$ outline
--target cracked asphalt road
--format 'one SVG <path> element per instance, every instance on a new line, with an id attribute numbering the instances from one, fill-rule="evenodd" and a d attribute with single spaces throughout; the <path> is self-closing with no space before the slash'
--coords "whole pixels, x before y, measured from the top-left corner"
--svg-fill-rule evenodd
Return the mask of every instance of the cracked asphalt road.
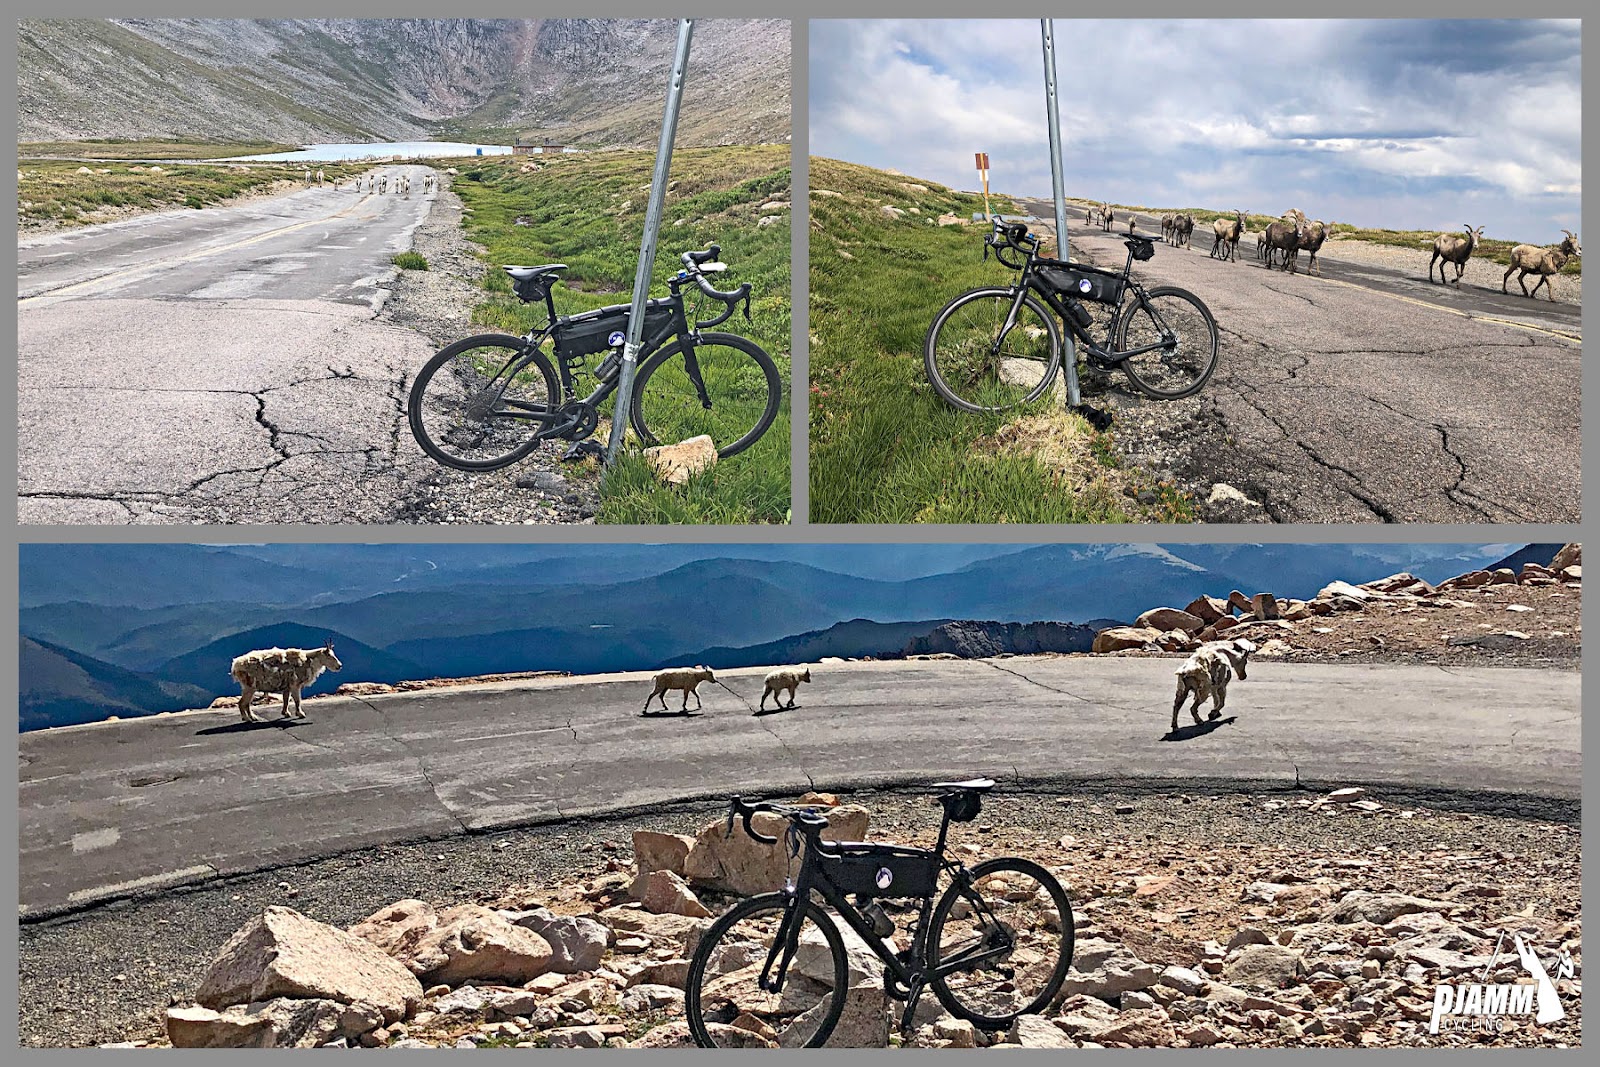
<path id="1" fill-rule="evenodd" d="M 428 214 L 433 197 L 377 195 L 329 186 L 205 211 L 160 213 L 18 242 L 18 510 L 21 523 L 354 523 L 389 521 L 431 464 L 412 443 L 403 416 L 410 376 L 432 352 L 428 341 L 411 331 L 372 321 L 393 272 L 390 256 L 409 247 L 412 233 Z M 411 173 L 413 190 L 421 190 L 425 166 L 390 166 L 381 171 Z"/>
<path id="2" fill-rule="evenodd" d="M 333 697 L 308 701 L 306 720 L 244 725 L 231 710 L 205 711 L 28 733 L 19 736 L 20 902 L 24 916 L 38 916 L 106 899 L 296 863 L 372 845 L 581 816 L 686 798 L 859 786 L 947 774 L 1126 780 L 1213 779 L 1458 788 L 1568 798 L 1581 795 L 1578 671 L 1385 665 L 1259 663 L 1229 697 L 1234 720 L 1181 741 L 1167 741 L 1173 660 L 1148 658 L 1017 657 L 994 661 L 871 662 L 818 665 L 795 710 L 755 717 L 748 710 L 764 668 L 718 672 L 734 692 L 706 684 L 701 715 L 640 718 L 648 674 L 511 682 L 359 698 Z"/>
<path id="3" fill-rule="evenodd" d="M 1294 275 L 1265 270 L 1254 257 L 1252 238 L 1241 242 L 1239 263 L 1223 263 L 1209 258 L 1210 236 L 1197 228 L 1189 251 L 1158 244 L 1155 257 L 1134 272 L 1148 284 L 1176 284 L 1199 295 L 1213 311 L 1223 338 L 1218 373 L 1196 399 L 1154 402 L 1133 395 L 1119 373 L 1110 378 L 1112 406 L 1151 428 L 1116 433 L 1126 451 L 1167 453 L 1157 462 L 1203 502 L 1219 481 L 1235 487 L 1262 507 L 1227 520 L 1294 522 L 1579 522 L 1581 515 L 1581 309 L 1468 285 L 1459 290 L 1426 283 L 1424 256 L 1415 274 L 1338 259 L 1336 248 L 1320 257 L 1323 276 Z M 1081 212 L 1068 211 L 1080 224 L 1070 233 L 1074 255 L 1121 267 L 1126 252 L 1118 238 L 1081 225 Z M 1026 201 L 1040 218 L 1054 217 L 1047 202 Z M 1141 215 L 1140 232 L 1159 231 L 1159 219 Z"/>

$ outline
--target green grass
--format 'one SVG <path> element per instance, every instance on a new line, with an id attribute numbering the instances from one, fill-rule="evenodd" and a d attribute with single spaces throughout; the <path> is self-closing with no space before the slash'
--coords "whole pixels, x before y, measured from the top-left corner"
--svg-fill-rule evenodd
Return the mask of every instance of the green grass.
<path id="1" fill-rule="evenodd" d="M 403 270 L 427 271 L 429 267 L 426 257 L 414 251 L 405 251 L 392 256 L 391 260 L 393 264 Z"/>
<path id="2" fill-rule="evenodd" d="M 65 157 L 76 159 L 107 159 L 152 161 L 206 159 L 296 151 L 301 146 L 268 142 L 237 142 L 148 140 L 109 138 L 75 141 L 25 142 L 18 145 L 18 156 L 24 158 Z"/>
<path id="3" fill-rule="evenodd" d="M 790 245 L 788 209 L 759 210 L 768 200 L 789 201 L 789 154 L 785 145 L 682 150 L 674 154 L 651 292 L 664 297 L 667 279 L 679 268 L 678 254 L 717 241 L 731 270 L 715 284 L 726 289 L 747 281 L 752 285 L 751 322 L 739 313 L 716 329 L 749 337 L 767 351 L 778 365 L 785 396 L 776 422 L 755 445 L 676 488 L 658 483 L 639 454 L 624 457 L 605 475 L 598 521 L 608 523 L 769 523 L 786 521 L 790 498 L 789 436 Z M 569 265 L 554 293 L 559 315 L 625 302 L 632 287 L 654 154 L 650 152 L 596 152 L 533 160 L 510 157 L 476 160 L 461 168 L 451 187 L 465 203 L 465 235 L 485 248 L 484 301 L 473 311 L 473 323 L 491 330 L 523 333 L 544 321 L 543 305 L 522 305 L 497 264 L 561 262 Z M 778 222 L 761 227 L 758 220 L 771 214 Z M 702 305 L 702 318 L 722 307 Z"/>
<path id="4" fill-rule="evenodd" d="M 95 222 L 116 214 L 106 209 L 151 210 L 176 207 L 203 208 L 282 181 L 302 182 L 304 165 L 275 164 L 230 166 L 209 164 L 105 164 L 96 167 L 69 160 L 19 159 L 18 220 L 23 226 L 48 224 L 77 225 Z M 327 181 L 336 183 L 369 168 L 364 164 L 325 164 L 321 167 Z"/>
<path id="5" fill-rule="evenodd" d="M 982 257 L 982 227 L 931 224 L 944 212 L 967 218 L 983 209 L 982 198 L 925 182 L 828 159 L 812 158 L 810 491 L 812 521 L 830 523 L 1098 523 L 1192 519 L 1189 502 L 1168 487 L 1142 485 L 1133 473 L 1121 470 L 1108 438 L 1044 400 L 1019 419 L 1013 415 L 977 415 L 955 410 L 936 395 L 923 374 L 922 347 L 928 326 L 941 307 L 967 288 L 1010 281 L 1011 272 Z M 1129 493 L 1154 489 L 1155 503 L 1140 506 Z M 991 196 L 993 210 L 1012 214 L 1015 204 Z M 906 212 L 892 218 L 885 205 Z"/>

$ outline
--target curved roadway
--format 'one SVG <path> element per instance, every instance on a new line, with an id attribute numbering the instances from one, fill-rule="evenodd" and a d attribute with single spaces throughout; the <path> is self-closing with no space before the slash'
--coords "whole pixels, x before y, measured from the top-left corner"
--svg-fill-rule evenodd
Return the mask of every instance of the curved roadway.
<path id="1" fill-rule="evenodd" d="M 1302 780 L 1332 786 L 1362 783 L 1577 798 L 1582 790 L 1578 672 L 1572 671 L 1260 662 L 1233 689 L 1222 726 L 1167 739 L 1174 660 L 1153 658 L 1017 657 L 996 660 L 836 663 L 819 666 L 795 710 L 756 717 L 746 705 L 759 699 L 761 668 L 721 672 L 730 689 L 703 684 L 704 711 L 696 717 L 640 718 L 647 674 L 527 681 L 309 702 L 304 722 L 245 726 L 232 711 L 204 711 L 22 734 L 19 739 L 20 905 L 24 917 L 37 917 L 121 896 L 302 861 L 366 845 L 556 819 L 697 796 L 851 786 L 945 775 L 1041 778 Z"/>

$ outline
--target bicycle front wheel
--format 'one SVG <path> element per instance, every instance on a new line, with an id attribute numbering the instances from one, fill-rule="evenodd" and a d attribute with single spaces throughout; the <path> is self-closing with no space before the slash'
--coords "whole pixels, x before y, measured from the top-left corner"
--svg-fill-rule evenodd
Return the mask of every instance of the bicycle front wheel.
<path id="1" fill-rule="evenodd" d="M 690 964 L 684 992 L 689 1031 L 699 1047 L 820 1048 L 832 1033 L 844 1009 L 848 978 L 846 951 L 839 931 L 824 911 L 813 901 L 803 903 L 792 958 L 783 970 L 780 989 L 762 988 L 763 973 L 771 980 L 779 977 L 782 952 L 777 942 L 788 900 L 781 892 L 747 898 L 718 919 L 702 937 Z"/>
<path id="2" fill-rule="evenodd" d="M 925 369 L 931 385 L 948 403 L 962 410 L 978 413 L 1002 411 L 1029 403 L 1044 395 L 1054 381 L 1061 362 L 1061 339 L 1053 318 L 1032 294 L 1026 295 L 1010 330 L 1003 330 L 1016 295 L 1008 289 L 995 287 L 973 290 L 958 297 L 936 316 L 925 341 Z"/>
<path id="3" fill-rule="evenodd" d="M 931 984 L 939 1000 L 953 1014 L 988 1030 L 1003 1029 L 1020 1015 L 1040 1013 L 1060 989 L 1070 965 L 1074 946 L 1074 923 L 1068 899 L 1058 880 L 1040 865 L 1017 857 L 985 860 L 971 869 L 967 880 L 954 882 L 937 904 L 931 922 L 929 940 Z"/>
<path id="4" fill-rule="evenodd" d="M 407 404 L 408 420 L 414 436 L 424 451 L 438 462 L 461 470 L 488 471 L 511 465 L 533 451 L 549 423 L 529 416 L 551 414 L 559 404 L 559 388 L 554 370 L 544 354 L 517 336 L 493 334 L 468 337 L 441 350 L 424 366 L 411 387 Z"/>
<path id="5" fill-rule="evenodd" d="M 721 459 L 736 455 L 757 441 L 775 421 L 782 400 L 782 380 L 774 361 L 760 346 L 741 336 L 719 333 L 702 333 L 691 347 L 684 337 L 649 356 L 637 371 L 629 422 L 646 446 L 680 442 L 696 436 L 709 434 Z"/>
<path id="6" fill-rule="evenodd" d="M 1161 346 L 1124 359 L 1120 364 L 1134 385 L 1147 395 L 1157 399 L 1176 399 L 1199 392 L 1216 368 L 1219 350 L 1219 331 L 1209 309 L 1194 294 L 1176 287 L 1159 287 L 1146 291 L 1142 300 L 1137 295 L 1125 305 L 1115 328 L 1114 351 L 1121 352 L 1153 345 Z"/>

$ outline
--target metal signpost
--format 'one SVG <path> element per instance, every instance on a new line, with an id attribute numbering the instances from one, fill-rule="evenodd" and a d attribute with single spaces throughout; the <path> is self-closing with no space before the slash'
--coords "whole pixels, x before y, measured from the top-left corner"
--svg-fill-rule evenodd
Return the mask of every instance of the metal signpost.
<path id="1" fill-rule="evenodd" d="M 626 434 L 647 301 L 652 278 L 660 218 L 666 190 L 682 92 L 689 56 L 694 19 L 681 19 L 675 59 L 667 96 L 660 139 L 644 223 L 642 240 L 635 281 L 606 457 L 607 466 L 615 461 Z"/>
<path id="2" fill-rule="evenodd" d="M 985 219 L 991 217 L 988 182 L 989 176 L 989 160 L 986 153 L 980 152 L 975 154 L 975 162 L 982 183 L 985 206 Z"/>
<path id="3" fill-rule="evenodd" d="M 1052 173 L 1057 246 L 1056 255 L 1062 261 L 1068 260 L 1068 239 L 1066 219 L 1055 56 L 1052 19 L 1041 19 L 1041 29 L 1044 65 L 1047 112 Z M 1068 406 L 1075 409 L 1082 405 L 1075 359 L 1069 358 L 1064 361 Z"/>

